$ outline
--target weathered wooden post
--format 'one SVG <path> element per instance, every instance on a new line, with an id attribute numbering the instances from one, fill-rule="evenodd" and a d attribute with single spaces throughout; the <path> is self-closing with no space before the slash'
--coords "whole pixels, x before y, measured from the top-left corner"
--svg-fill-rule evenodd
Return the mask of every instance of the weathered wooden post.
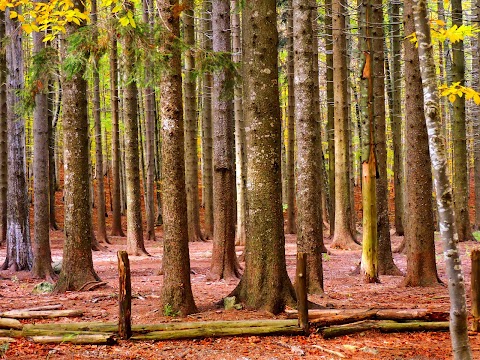
<path id="1" fill-rule="evenodd" d="M 307 288 L 307 273 L 306 275 L 307 253 L 297 253 L 296 278 L 297 305 L 298 309 L 298 319 L 299 325 L 305 333 L 308 333 L 308 311 Z"/>
<path id="2" fill-rule="evenodd" d="M 471 253 L 471 310 L 473 317 L 473 321 L 472 330 L 479 333 L 480 327 L 480 248 L 474 248 Z"/>
<path id="3" fill-rule="evenodd" d="M 132 334 L 131 325 L 131 288 L 130 267 L 127 251 L 118 251 L 117 255 L 118 259 L 119 283 L 119 293 L 118 297 L 119 303 L 119 310 L 118 331 L 120 339 L 126 339 L 130 338 Z"/>

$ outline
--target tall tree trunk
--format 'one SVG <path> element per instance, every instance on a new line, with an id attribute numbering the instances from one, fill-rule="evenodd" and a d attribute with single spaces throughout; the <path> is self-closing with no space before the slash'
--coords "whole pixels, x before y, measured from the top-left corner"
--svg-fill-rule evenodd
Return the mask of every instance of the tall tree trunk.
<path id="1" fill-rule="evenodd" d="M 49 143 L 48 94 L 47 95 L 49 79 L 38 79 L 42 85 L 37 88 L 37 92 L 35 96 L 35 103 L 33 127 L 34 145 L 34 162 L 33 166 L 34 172 L 34 233 L 33 250 L 34 256 L 32 270 L 32 275 L 36 277 L 52 280 L 55 276 L 52 266 L 49 232 L 50 228 L 49 210 L 49 152 L 48 147 Z M 33 37 L 34 55 L 38 61 L 45 56 L 46 47 L 44 40 L 44 34 L 39 32 L 34 32 Z"/>
<path id="2" fill-rule="evenodd" d="M 246 242 L 245 228 L 246 224 L 246 152 L 245 148 L 246 144 L 244 119 L 243 114 L 242 89 L 242 80 L 240 79 L 235 83 L 234 92 L 234 106 L 235 128 L 235 153 L 236 175 L 237 222 L 236 233 L 236 244 L 244 246 Z M 231 16 L 232 42 L 232 46 L 233 60 L 240 68 L 239 72 L 241 73 L 241 60 L 242 56 L 241 39 L 241 30 L 239 0 L 231 0 L 232 15 Z"/>
<path id="3" fill-rule="evenodd" d="M 288 0 L 287 21 L 287 67 L 288 89 L 287 127 L 287 148 L 286 161 L 287 185 L 286 189 L 287 197 L 287 227 L 286 231 L 288 234 L 292 234 L 296 233 L 295 204 L 295 104 L 294 71 L 294 59 L 293 36 L 293 0 Z"/>
<path id="4" fill-rule="evenodd" d="M 213 154 L 212 115 L 212 74 L 206 71 L 203 76 L 203 98 L 202 121 L 202 169 L 203 195 L 204 213 L 205 239 L 212 239 L 214 227 L 213 206 Z M 203 49 L 205 52 L 212 51 L 212 39 L 211 41 L 212 23 L 211 17 L 212 9 L 212 5 L 211 1 L 204 1 L 202 13 L 204 14 L 203 27 Z"/>
<path id="5" fill-rule="evenodd" d="M 391 38 L 391 82 L 391 97 L 392 101 L 391 114 L 391 125 L 394 159 L 393 169 L 394 173 L 395 211 L 395 226 L 396 234 L 400 236 L 404 235 L 404 219 L 405 213 L 404 206 L 404 176 L 402 130 L 402 88 L 401 65 L 401 54 L 400 5 L 400 1 L 390 1 L 390 8 Z"/>
<path id="6" fill-rule="evenodd" d="M 213 89 L 214 115 L 215 121 L 213 125 L 214 143 L 213 201 L 214 211 L 214 231 L 212 259 L 209 277 L 215 280 L 241 277 L 235 250 L 235 176 L 234 134 L 233 101 L 232 74 L 228 67 L 213 72 Z M 230 24 L 230 0 L 213 0 L 212 5 L 213 51 L 219 53 L 231 53 Z"/>
<path id="7" fill-rule="evenodd" d="M 464 279 L 458 247 L 458 239 L 455 235 L 455 218 L 452 200 L 452 191 L 447 170 L 446 143 L 439 115 L 439 104 L 436 71 L 430 32 L 425 0 L 414 0 L 413 3 L 415 24 L 418 42 L 419 59 L 423 88 L 426 122 L 429 141 L 430 154 L 437 197 L 437 202 L 440 225 L 440 230 L 445 258 L 450 300 L 450 331 L 454 360 L 468 360 L 472 358 L 468 335 L 467 320 L 467 312 Z"/>
<path id="8" fill-rule="evenodd" d="M 295 301 L 295 292 L 286 271 L 285 244 L 283 225 L 281 178 L 281 124 L 278 82 L 278 62 L 277 55 L 278 35 L 276 25 L 276 0 L 268 0 L 260 2 L 248 0 L 244 4 L 243 39 L 244 111 L 246 124 L 247 148 L 247 197 L 248 209 L 246 235 L 248 239 L 245 254 L 245 272 L 239 284 L 232 293 L 249 307 L 266 310 L 276 314 L 282 312 L 286 305 Z"/>
<path id="9" fill-rule="evenodd" d="M 328 145 L 328 170 L 329 198 L 331 199 L 329 209 L 330 233 L 330 237 L 333 236 L 335 229 L 335 173 L 335 137 L 334 128 L 335 124 L 334 103 L 334 92 L 333 69 L 334 65 L 333 58 L 333 29 L 332 24 L 333 20 L 332 15 L 332 0 L 325 0 L 325 30 L 326 70 L 326 86 L 327 108 L 327 127 L 326 129 Z"/>
<path id="10" fill-rule="evenodd" d="M 123 38 L 124 64 L 123 68 L 125 81 L 124 100 L 124 107 L 125 145 L 124 149 L 125 157 L 126 190 L 127 200 L 127 252 L 131 255 L 148 255 L 144 245 L 141 209 L 140 176 L 139 160 L 138 127 L 138 100 L 137 87 L 135 77 L 135 53 L 133 29 L 127 28 Z M 125 12 L 129 11 L 134 12 L 134 7 L 132 2 L 128 1 L 125 4 Z"/>
<path id="11" fill-rule="evenodd" d="M 6 86 L 7 72 L 6 54 L 3 50 L 0 54 L 0 224 L 1 228 L 0 237 L 0 245 L 4 244 L 6 240 L 7 220 L 7 90 Z M 0 37 L 1 39 L 5 38 L 5 12 L 1 11 L 0 14 Z"/>
<path id="12" fill-rule="evenodd" d="M 117 35 L 114 30 L 110 40 L 110 51 L 109 55 L 110 61 L 110 81 L 111 103 L 112 135 L 112 203 L 113 207 L 111 236 L 124 236 L 125 235 L 122 229 L 121 218 L 121 200 L 120 157 L 120 140 L 119 117 L 119 104 L 118 81 L 118 70 Z"/>
<path id="13" fill-rule="evenodd" d="M 318 74 L 315 70 L 313 51 L 313 47 L 318 45 L 313 30 L 314 9 L 316 10 L 315 0 L 293 0 L 293 45 L 295 50 L 294 61 L 294 90 L 298 99 L 310 99 L 310 101 L 296 101 L 295 106 L 297 157 L 296 171 L 298 216 L 298 251 L 307 253 L 308 265 L 307 269 L 308 293 L 323 293 L 322 241 L 323 237 L 323 225 L 321 207 L 321 157 L 319 137 L 321 137 L 319 123 L 316 117 L 314 99 L 318 97 L 318 92 L 315 86 L 315 78 Z"/>
<path id="14" fill-rule="evenodd" d="M 155 108 L 155 91 L 152 83 L 153 79 L 152 62 L 147 54 L 145 58 L 145 77 L 147 84 L 144 90 L 145 124 L 145 145 L 146 181 L 145 186 L 146 190 L 145 195 L 146 237 L 149 240 L 155 240 L 155 206 L 154 202 L 155 192 L 154 181 L 155 183 L 155 127 L 156 123 Z M 149 29 L 149 37 L 153 28 L 153 5 L 151 0 L 143 0 L 143 20 L 147 25 Z"/>
<path id="15" fill-rule="evenodd" d="M 430 286 L 439 282 L 436 269 L 432 196 L 432 182 L 431 165 L 428 144 L 428 136 L 425 121 L 422 82 L 419 65 L 418 52 L 408 38 L 404 40 L 405 72 L 406 84 L 405 88 L 406 150 L 406 217 L 405 238 L 407 246 L 407 272 L 404 282 L 405 286 Z M 405 33 L 410 34 L 416 30 L 413 15 L 413 0 L 405 0 L 404 5 L 404 25 Z"/>
<path id="16" fill-rule="evenodd" d="M 29 207 L 26 178 L 25 143 L 25 118 L 15 111 L 21 101 L 19 92 L 24 88 L 24 67 L 22 41 L 22 35 L 20 25 L 16 19 L 10 19 L 10 11 L 6 11 L 6 32 L 10 37 L 6 50 L 7 66 L 8 70 L 7 79 L 7 87 L 8 155 L 7 173 L 8 177 L 7 200 L 7 223 L 6 242 L 7 246 L 6 259 L 2 269 L 12 269 L 13 271 L 30 270 L 32 266 L 33 257 L 30 239 L 29 222 Z"/>
<path id="17" fill-rule="evenodd" d="M 102 135 L 101 122 L 100 87 L 99 60 L 98 55 L 94 54 L 93 57 L 93 112 L 95 136 L 96 156 L 96 169 L 95 169 L 97 181 L 97 223 L 98 227 L 97 232 L 97 237 L 99 242 L 109 242 L 106 231 L 106 223 L 105 216 L 106 212 L 104 183 Z M 94 38 L 94 42 L 97 42 L 98 36 L 97 23 L 98 19 L 97 12 L 97 0 L 92 0 L 91 4 L 92 8 L 91 15 L 92 23 L 95 27 Z"/>
<path id="18" fill-rule="evenodd" d="M 345 13 L 346 2 L 343 0 L 334 0 L 332 8 L 333 28 L 333 68 L 334 90 L 334 105 L 335 161 L 335 220 L 333 240 L 331 246 L 335 248 L 344 249 L 358 249 L 359 247 L 355 242 L 351 225 L 351 219 L 352 213 L 350 195 L 349 159 L 348 106 L 347 92 L 348 82 L 347 63 L 346 56 Z"/>
<path id="19" fill-rule="evenodd" d="M 161 303 L 163 307 L 170 306 L 173 312 L 179 311 L 184 316 L 197 311 L 191 288 L 187 219 L 187 210 L 185 180 L 184 143 L 184 134 L 182 100 L 181 54 L 176 42 L 180 35 L 179 13 L 173 10 L 180 6 L 179 0 L 161 0 L 159 4 L 161 21 L 167 26 L 166 40 L 165 44 L 167 53 L 171 54 L 168 61 L 167 69 L 163 75 L 161 83 L 162 103 L 162 158 L 164 222 L 164 246 L 163 267 L 164 279 L 161 295 Z"/>
<path id="20" fill-rule="evenodd" d="M 85 284 L 100 280 L 93 267 L 91 247 L 92 216 L 90 207 L 89 176 L 89 147 L 87 103 L 87 83 L 84 77 L 86 53 L 78 52 L 69 52 L 70 61 L 77 61 L 78 66 L 71 73 L 63 72 L 63 97 L 64 167 L 65 237 L 62 267 L 58 282 L 55 287 L 56 293 L 70 290 L 80 290 Z M 72 41 L 71 36 L 81 29 L 84 23 L 79 26 L 72 22 L 67 24 L 67 46 Z M 79 0 L 74 0 L 73 4 L 79 11 L 84 11 L 84 4 Z"/>
<path id="21" fill-rule="evenodd" d="M 375 101 L 374 113 L 375 133 L 375 146 L 377 165 L 376 198 L 377 204 L 377 233 L 379 246 L 378 251 L 378 270 L 380 275 L 402 275 L 401 272 L 394 263 L 391 249 L 390 228 L 388 212 L 388 201 L 389 195 L 388 190 L 387 167 L 386 121 L 385 102 L 385 95 L 384 46 L 385 42 L 384 37 L 384 21 L 382 0 L 372 0 L 372 53 L 374 85 L 373 94 Z"/>
<path id="22" fill-rule="evenodd" d="M 453 149 L 453 185 L 456 225 L 459 241 L 474 240 L 471 229 L 468 207 L 468 191 L 469 187 L 468 178 L 468 168 L 466 133 L 465 98 L 457 96 L 453 104 L 452 123 Z M 463 41 L 452 43 L 452 66 L 451 71 L 453 83 L 458 82 L 463 86 L 465 85 L 465 67 L 464 48 Z M 462 4 L 462 0 L 452 0 L 452 25 L 456 25 L 459 27 L 463 25 Z"/>
<path id="23" fill-rule="evenodd" d="M 378 64 L 373 63 L 371 22 L 372 20 L 372 6 L 370 0 L 363 0 L 360 7 L 361 13 L 360 21 L 362 49 L 363 53 L 363 66 L 361 70 L 361 101 L 362 123 L 362 193 L 363 215 L 363 231 L 362 256 L 360 269 L 361 275 L 366 283 L 378 282 L 378 248 L 377 225 L 376 177 L 377 169 L 375 147 L 375 136 L 374 111 L 376 104 L 374 104 L 374 66 L 383 66 L 383 62 Z"/>
<path id="24" fill-rule="evenodd" d="M 474 124 L 474 167 L 475 191 L 475 229 L 480 231 L 480 136 L 479 138 L 480 130 L 480 118 L 477 113 L 473 120 Z M 478 89 L 480 86 L 480 81 L 479 77 L 480 73 L 480 32 L 475 40 L 476 46 L 476 51 L 474 63 L 476 67 L 477 74 L 477 78 L 476 85 Z M 475 20 L 480 24 L 480 0 L 477 0 L 475 4 Z"/>
<path id="25" fill-rule="evenodd" d="M 62 100 L 61 89 L 61 81 L 58 81 L 58 86 L 57 90 L 52 79 L 49 83 L 48 106 L 49 109 L 48 114 L 49 138 L 49 187 L 50 227 L 53 230 L 59 230 L 56 220 L 55 194 L 57 190 L 56 171 L 56 138 L 57 134 L 56 129 L 60 113 Z M 56 102 L 54 103 L 55 92 L 58 94 Z"/>
<path id="26" fill-rule="evenodd" d="M 185 53 L 184 91 L 185 125 L 185 174 L 186 180 L 187 202 L 188 226 L 189 241 L 203 241 L 203 237 L 200 229 L 198 184 L 198 162 L 197 145 L 196 80 L 194 75 L 195 69 L 195 57 L 194 52 L 195 40 L 194 17 L 194 0 L 187 0 L 182 3 L 186 7 L 183 13 L 183 34 L 185 45 L 189 47 Z"/>

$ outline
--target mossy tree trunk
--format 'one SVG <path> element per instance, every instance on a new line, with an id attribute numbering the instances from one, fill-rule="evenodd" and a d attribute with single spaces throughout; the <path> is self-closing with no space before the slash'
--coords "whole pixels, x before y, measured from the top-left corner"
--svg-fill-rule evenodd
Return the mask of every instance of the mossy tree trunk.
<path id="1" fill-rule="evenodd" d="M 419 65 L 418 53 L 413 44 L 406 38 L 404 42 L 405 70 L 405 97 L 406 141 L 406 216 L 405 239 L 407 247 L 407 272 L 404 282 L 405 286 L 430 286 L 439 283 L 436 268 L 434 233 L 434 225 L 432 201 L 432 183 L 431 164 L 428 143 L 428 137 L 425 120 L 422 83 Z M 412 34 L 415 30 L 413 14 L 413 0 L 405 0 L 404 5 L 404 25 L 405 33 Z"/>
<path id="2" fill-rule="evenodd" d="M 333 67 L 334 101 L 334 121 L 335 175 L 335 212 L 333 240 L 331 246 L 335 248 L 344 249 L 356 249 L 360 247 L 355 242 L 351 225 L 351 220 L 352 212 L 350 194 L 349 160 L 348 103 L 348 94 L 347 90 L 348 84 L 347 54 L 345 28 L 345 14 L 346 2 L 343 0 L 334 0 L 332 5 L 333 43 Z"/>
<path id="3" fill-rule="evenodd" d="M 4 244 L 6 240 L 7 218 L 7 94 L 6 85 L 7 71 L 6 54 L 3 50 L 0 54 L 0 224 L 1 228 L 0 237 L 0 244 Z M 1 11 L 0 14 L 0 39 L 5 38 L 5 12 Z"/>
<path id="4" fill-rule="evenodd" d="M 161 114 L 162 118 L 162 178 L 164 227 L 164 245 L 163 266 L 164 280 L 161 292 L 161 306 L 170 306 L 173 312 L 179 312 L 184 316 L 197 311 L 192 292 L 190 277 L 190 266 L 188 240 L 187 210 L 185 180 L 184 139 L 184 128 L 182 98 L 182 82 L 180 49 L 176 42 L 180 35 L 180 15 L 176 10 L 180 5 L 178 0 L 161 0 L 159 6 L 161 20 L 168 27 L 165 36 L 165 51 L 171 54 L 168 60 L 167 66 L 162 78 L 160 88 L 162 96 Z"/>
<path id="5" fill-rule="evenodd" d="M 183 34 L 185 45 L 189 47 L 184 54 L 185 62 L 184 90 L 185 144 L 185 170 L 187 199 L 188 227 L 189 241 L 204 241 L 200 228 L 199 199 L 198 190 L 198 165 L 197 142 L 197 115 L 196 92 L 195 61 L 194 47 L 195 43 L 194 14 L 194 0 L 188 0 L 183 2 L 186 7 L 183 13 Z"/>
<path id="6" fill-rule="evenodd" d="M 74 47 L 75 35 L 85 24 L 77 25 L 72 22 L 67 25 L 67 40 L 68 58 L 64 61 L 75 61 L 78 66 L 74 73 L 63 73 L 62 83 L 63 95 L 64 169 L 65 237 L 62 267 L 58 282 L 55 287 L 55 292 L 73 291 L 81 289 L 85 284 L 100 280 L 93 267 L 91 247 L 92 218 L 90 206 L 89 173 L 89 127 L 87 109 L 87 83 L 84 77 L 85 69 L 85 60 L 87 54 Z M 76 0 L 72 4 L 81 11 L 85 10 L 81 0 Z"/>
<path id="7" fill-rule="evenodd" d="M 467 311 L 464 278 L 462 271 L 461 262 L 458 247 L 458 239 L 455 233 L 455 218 L 451 185 L 448 177 L 446 143 L 439 113 L 439 100 L 435 62 L 430 33 L 429 17 L 427 13 L 425 0 L 414 0 L 413 4 L 415 25 L 418 42 L 419 59 L 424 98 L 424 109 L 429 142 L 429 147 L 436 193 L 441 236 L 445 258 L 450 300 L 450 332 L 452 343 L 453 357 L 457 360 L 466 360 L 473 359 L 468 336 Z"/>
<path id="8" fill-rule="evenodd" d="M 50 230 L 49 187 L 49 152 L 48 147 L 49 143 L 48 108 L 48 86 L 49 78 L 38 79 L 43 86 L 39 87 L 35 96 L 35 103 L 33 127 L 34 145 L 34 162 L 33 166 L 34 172 L 34 231 L 33 250 L 34 256 L 32 270 L 32 275 L 36 277 L 52 280 L 55 276 L 52 266 L 49 231 Z M 44 61 L 49 60 L 45 57 L 47 48 L 43 41 L 44 37 L 43 33 L 35 32 L 33 35 L 34 55 L 38 67 L 40 61 Z"/>
<path id="9" fill-rule="evenodd" d="M 281 176 L 281 123 L 278 87 L 278 64 L 277 55 L 278 35 L 276 25 L 276 0 L 268 0 L 260 2 L 247 0 L 243 10 L 243 47 L 244 111 L 246 124 L 247 148 L 247 199 L 248 209 L 246 233 L 247 237 L 245 256 L 245 272 L 239 284 L 232 293 L 249 307 L 269 311 L 276 314 L 284 310 L 286 304 L 293 304 L 295 297 L 294 289 L 286 271 L 285 242 L 283 227 Z"/>
<path id="10" fill-rule="evenodd" d="M 313 30 L 313 19 L 316 5 L 314 0 L 293 0 L 293 45 L 295 50 L 294 55 L 294 90 L 298 99 L 311 99 L 307 101 L 296 101 L 295 108 L 297 155 L 296 173 L 297 193 L 297 228 L 298 236 L 297 241 L 298 251 L 308 255 L 307 278 L 307 289 L 309 293 L 323 293 L 323 275 L 322 258 L 323 228 L 321 200 L 321 155 L 319 139 L 321 135 L 320 130 L 320 124 L 316 117 L 314 99 L 319 96 L 314 80 L 318 75 L 315 71 L 313 51 L 313 47 L 317 45 L 317 40 Z"/>
<path id="11" fill-rule="evenodd" d="M 26 176 L 25 129 L 25 118 L 16 110 L 21 101 L 19 92 L 24 88 L 24 64 L 22 42 L 22 34 L 20 25 L 16 19 L 10 19 L 10 10 L 5 13 L 6 21 L 6 32 L 10 37 L 6 50 L 7 67 L 8 71 L 7 76 L 7 116 L 8 128 L 7 132 L 8 142 L 8 160 L 7 171 L 8 177 L 7 200 L 7 222 L 6 243 L 7 247 L 6 258 L 2 268 L 17 271 L 31 269 L 33 260 L 29 226 L 29 207 Z"/>

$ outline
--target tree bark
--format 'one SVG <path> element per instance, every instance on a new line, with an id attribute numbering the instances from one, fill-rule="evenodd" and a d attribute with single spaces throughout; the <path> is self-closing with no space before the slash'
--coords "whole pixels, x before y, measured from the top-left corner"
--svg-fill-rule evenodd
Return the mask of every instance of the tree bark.
<path id="1" fill-rule="evenodd" d="M 56 277 L 53 270 L 51 253 L 49 232 L 50 228 L 49 189 L 49 135 L 48 102 L 49 78 L 37 79 L 37 92 L 35 96 L 35 103 L 33 127 L 34 137 L 34 230 L 33 252 L 34 256 L 32 270 L 32 275 L 41 278 L 45 278 L 50 281 Z M 34 49 L 33 49 L 38 62 L 45 56 L 46 47 L 43 41 L 45 34 L 38 32 L 33 32 Z"/>
<path id="2" fill-rule="evenodd" d="M 56 220 L 55 196 L 58 185 L 56 179 L 56 165 L 55 161 L 56 155 L 56 141 L 57 133 L 56 128 L 61 107 L 61 80 L 57 81 L 58 86 L 57 90 L 52 79 L 49 83 L 48 108 L 49 108 L 48 115 L 49 137 L 49 208 L 50 228 L 54 230 L 59 230 Z M 56 103 L 53 101 L 56 96 Z"/>
<path id="3" fill-rule="evenodd" d="M 180 7 L 179 0 L 162 0 L 159 4 L 161 21 L 168 26 L 165 36 L 166 52 L 172 55 L 168 58 L 167 69 L 163 76 L 161 84 L 162 102 L 162 165 L 163 183 L 164 245 L 163 265 L 164 281 L 161 296 L 161 306 L 171 306 L 172 311 L 178 311 L 184 316 L 197 311 L 191 288 L 188 238 L 186 192 L 185 186 L 184 135 L 182 96 L 181 56 L 180 50 L 175 42 L 180 36 L 179 14 L 174 9 Z"/>
<path id="4" fill-rule="evenodd" d="M 8 70 L 7 77 L 7 88 L 8 156 L 7 172 L 8 176 L 7 201 L 7 224 L 6 241 L 7 245 L 6 258 L 2 268 L 15 271 L 30 270 L 32 266 L 33 257 L 30 239 L 29 220 L 29 207 L 26 178 L 25 128 L 25 118 L 15 110 L 21 101 L 19 92 L 24 88 L 24 67 L 21 26 L 16 19 L 10 19 L 10 10 L 6 14 L 6 34 L 10 34 L 10 39 L 6 49 L 7 66 Z"/>
<path id="5" fill-rule="evenodd" d="M 479 136 L 480 132 L 480 119 L 478 109 L 477 114 L 473 119 L 473 124 L 474 138 L 473 142 L 474 162 L 474 172 L 475 186 L 474 190 L 475 198 L 475 212 L 474 227 L 476 230 L 480 230 L 480 140 Z M 477 78 L 475 84 L 478 90 L 480 86 L 480 81 L 479 77 L 480 73 L 480 33 L 477 33 L 477 36 L 475 40 L 475 55 L 476 59 L 473 66 L 476 67 L 476 72 Z M 475 4 L 474 18 L 477 23 L 480 23 L 480 0 L 477 0 Z"/>
<path id="6" fill-rule="evenodd" d="M 94 269 L 91 250 L 92 226 L 89 185 L 89 151 L 87 101 L 87 84 L 84 78 L 85 63 L 81 59 L 88 55 L 79 51 L 69 53 L 70 61 L 78 60 L 78 70 L 72 73 L 63 73 L 63 119 L 64 141 L 64 165 L 65 237 L 62 267 L 58 282 L 55 287 L 56 292 L 81 289 L 86 283 L 100 280 Z M 71 23 L 67 25 L 67 36 L 71 36 L 85 25 L 82 21 L 81 26 Z M 74 6 L 83 12 L 84 4 L 79 0 L 74 0 Z M 67 43 L 72 40 L 67 37 Z"/>
<path id="7" fill-rule="evenodd" d="M 213 112 L 215 120 L 213 124 L 214 143 L 213 166 L 214 232 L 211 267 L 208 277 L 215 280 L 240 277 L 239 265 L 235 251 L 235 171 L 233 102 L 232 73 L 227 67 L 215 71 L 213 75 Z M 230 0 L 213 0 L 212 7 L 213 51 L 219 53 L 231 53 L 230 20 Z"/>
<path id="8" fill-rule="evenodd" d="M 1 228 L 0 237 L 0 244 L 4 244 L 6 240 L 7 220 L 7 153 L 7 92 L 6 84 L 7 76 L 7 70 L 6 53 L 2 51 L 0 54 L 0 224 Z M 5 12 L 1 11 L 0 14 L 0 37 L 1 39 L 5 38 Z"/>
<path id="9" fill-rule="evenodd" d="M 137 87 L 135 77 L 135 52 L 133 28 L 127 28 L 123 38 L 124 64 L 123 68 L 125 81 L 124 100 L 124 107 L 125 145 L 124 149 L 125 157 L 126 190 L 127 200 L 127 250 L 128 254 L 137 256 L 142 255 L 148 255 L 144 245 L 141 206 L 140 181 L 138 127 L 138 100 Z M 125 4 L 125 12 L 129 11 L 134 12 L 134 8 L 133 3 L 127 1 Z"/>
<path id="10" fill-rule="evenodd" d="M 318 140 L 321 135 L 320 130 L 320 124 L 317 120 L 315 110 L 315 98 L 319 96 L 314 83 L 314 78 L 319 76 L 314 67 L 313 47 L 318 45 L 313 30 L 313 9 L 316 9 L 315 2 L 310 0 L 293 0 L 293 34 L 294 60 L 294 91 L 298 99 L 312 99 L 308 101 L 295 101 L 296 138 L 297 148 L 296 176 L 297 192 L 296 196 L 298 208 L 297 215 L 297 241 L 298 251 L 307 254 L 308 258 L 307 276 L 309 293 L 323 293 L 322 241 L 323 237 L 323 227 L 321 201 L 321 174 L 320 170 L 321 162 L 320 142 Z"/>
<path id="11" fill-rule="evenodd" d="M 333 63 L 334 97 L 334 116 L 335 180 L 335 221 L 333 239 L 331 247 L 342 249 L 357 249 L 360 247 L 355 242 L 351 225 L 351 218 L 352 214 L 350 194 L 349 160 L 349 140 L 348 123 L 349 119 L 348 112 L 348 95 L 347 90 L 348 84 L 347 65 L 346 52 L 347 54 L 345 28 L 345 10 L 346 2 L 343 0 L 334 0 L 332 7 L 333 31 Z"/>
<path id="12" fill-rule="evenodd" d="M 281 180 L 281 121 L 278 88 L 278 66 L 277 53 L 278 35 L 276 27 L 276 0 L 258 2 L 247 0 L 244 7 L 243 36 L 244 50 L 243 54 L 244 102 L 244 110 L 247 133 L 247 197 L 248 209 L 246 234 L 248 239 L 245 254 L 245 272 L 238 286 L 232 293 L 248 307 L 269 311 L 276 314 L 284 310 L 285 304 L 295 304 L 295 295 L 293 287 L 286 271 L 285 246 L 283 223 Z"/>
<path id="13" fill-rule="evenodd" d="M 467 327 L 467 314 L 464 279 L 462 272 L 461 262 L 458 250 L 458 238 L 455 234 L 455 218 L 452 199 L 452 191 L 447 171 L 447 162 L 445 138 L 442 129 L 441 121 L 439 117 L 439 103 L 435 65 L 425 0 L 414 0 L 413 4 L 415 25 L 418 42 L 419 60 L 422 79 L 424 99 L 424 107 L 429 143 L 430 154 L 437 197 L 437 202 L 441 236 L 444 250 L 450 300 L 450 330 L 454 359 L 473 359 L 469 343 Z"/>
<path id="14" fill-rule="evenodd" d="M 406 38 L 404 42 L 405 70 L 405 88 L 406 152 L 406 218 L 405 239 L 407 247 L 407 271 L 404 286 L 430 286 L 439 283 L 436 268 L 432 198 L 432 182 L 431 165 L 428 144 L 428 136 L 425 121 L 422 82 L 419 65 L 418 53 L 413 44 Z M 405 33 L 412 34 L 415 30 L 413 14 L 413 0 L 405 0 L 404 5 L 404 25 Z"/>

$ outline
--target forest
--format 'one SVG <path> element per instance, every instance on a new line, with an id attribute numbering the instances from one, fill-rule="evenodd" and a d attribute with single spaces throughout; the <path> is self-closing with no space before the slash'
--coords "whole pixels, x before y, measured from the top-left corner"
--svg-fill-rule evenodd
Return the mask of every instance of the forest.
<path id="1" fill-rule="evenodd" d="M 316 358 L 387 359 L 472 359 L 480 357 L 480 230 L 480 26 L 480 1 L 474 0 L 156 0 L 0 0 L 0 254 L 4 261 L 0 269 L 0 357 L 26 359 L 102 358 L 277 359 Z"/>

